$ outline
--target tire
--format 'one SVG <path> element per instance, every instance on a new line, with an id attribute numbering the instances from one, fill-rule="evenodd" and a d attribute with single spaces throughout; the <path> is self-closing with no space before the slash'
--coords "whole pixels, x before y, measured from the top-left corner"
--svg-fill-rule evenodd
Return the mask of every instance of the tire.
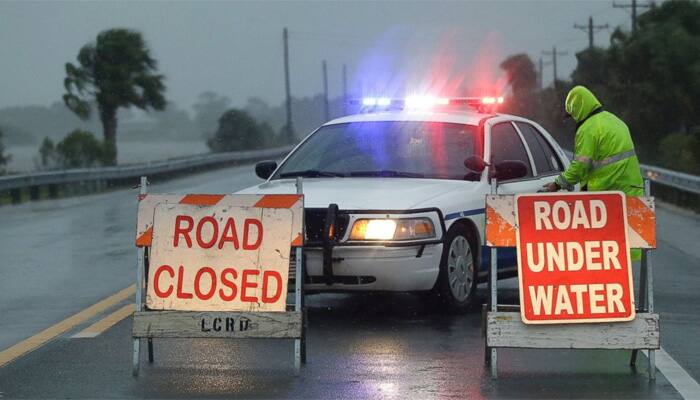
<path id="1" fill-rule="evenodd" d="M 468 311 L 475 298 L 477 282 L 477 262 L 476 243 L 474 236 L 464 224 L 457 223 L 448 230 L 442 255 L 439 274 L 435 289 L 442 303 L 451 311 L 462 313 Z"/>

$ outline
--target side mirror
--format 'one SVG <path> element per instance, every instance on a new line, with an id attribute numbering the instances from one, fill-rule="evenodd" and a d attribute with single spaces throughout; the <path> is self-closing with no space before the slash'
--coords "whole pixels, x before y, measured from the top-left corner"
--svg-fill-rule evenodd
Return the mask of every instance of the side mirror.
<path id="1" fill-rule="evenodd" d="M 480 173 L 484 170 L 487 164 L 486 163 L 481 157 L 477 156 L 471 156 L 464 160 L 464 166 L 470 170 Z"/>
<path id="2" fill-rule="evenodd" d="M 514 179 L 520 178 L 526 176 L 528 172 L 526 164 L 524 162 L 517 160 L 504 160 L 494 166 L 494 171 L 491 177 L 495 177 L 499 181 Z"/>
<path id="3" fill-rule="evenodd" d="M 255 167 L 255 171 L 257 176 L 263 179 L 268 179 L 277 168 L 277 161 L 262 161 L 257 163 Z"/>

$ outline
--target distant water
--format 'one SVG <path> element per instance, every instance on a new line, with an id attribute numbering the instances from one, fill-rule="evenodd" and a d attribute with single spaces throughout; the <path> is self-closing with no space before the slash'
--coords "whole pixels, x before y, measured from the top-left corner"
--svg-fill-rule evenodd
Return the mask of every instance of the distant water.
<path id="1" fill-rule="evenodd" d="M 123 142 L 118 144 L 118 162 L 122 164 L 154 161 L 183 156 L 208 153 L 209 149 L 205 143 L 201 141 L 195 142 L 167 142 L 163 143 L 153 142 Z M 11 159 L 6 168 L 7 170 L 15 172 L 30 172 L 36 170 L 40 164 L 40 159 L 38 151 L 39 145 L 24 145 L 6 146 L 5 154 L 11 154 Z"/>

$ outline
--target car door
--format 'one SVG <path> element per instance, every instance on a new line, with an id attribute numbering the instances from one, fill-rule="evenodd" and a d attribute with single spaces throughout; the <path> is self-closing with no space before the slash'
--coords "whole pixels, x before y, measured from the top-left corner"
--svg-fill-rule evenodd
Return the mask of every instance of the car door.
<path id="1" fill-rule="evenodd" d="M 522 137 L 511 120 L 503 118 L 495 118 L 486 125 L 486 141 L 487 159 L 492 166 L 506 160 L 515 160 L 522 161 L 527 167 L 527 173 L 524 177 L 498 182 L 498 193 L 503 194 L 526 193 L 536 192 L 541 186 L 539 179 L 537 177 L 537 171 L 532 160 L 532 156 Z"/>
<path id="2" fill-rule="evenodd" d="M 533 125 L 523 121 L 513 121 L 516 129 L 524 140 L 530 152 L 535 170 L 535 176 L 540 187 L 553 181 L 555 177 L 563 171 L 563 164 L 556 155 L 552 147 L 537 129 Z"/>

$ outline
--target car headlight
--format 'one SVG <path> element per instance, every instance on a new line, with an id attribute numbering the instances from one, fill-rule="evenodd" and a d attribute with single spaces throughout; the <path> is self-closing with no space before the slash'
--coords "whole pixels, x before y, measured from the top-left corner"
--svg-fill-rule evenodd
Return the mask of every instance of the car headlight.
<path id="1" fill-rule="evenodd" d="M 428 218 L 402 218 L 398 219 L 358 219 L 353 225 L 349 240 L 408 240 L 427 239 L 435 237 L 435 230 L 432 220 Z"/>

